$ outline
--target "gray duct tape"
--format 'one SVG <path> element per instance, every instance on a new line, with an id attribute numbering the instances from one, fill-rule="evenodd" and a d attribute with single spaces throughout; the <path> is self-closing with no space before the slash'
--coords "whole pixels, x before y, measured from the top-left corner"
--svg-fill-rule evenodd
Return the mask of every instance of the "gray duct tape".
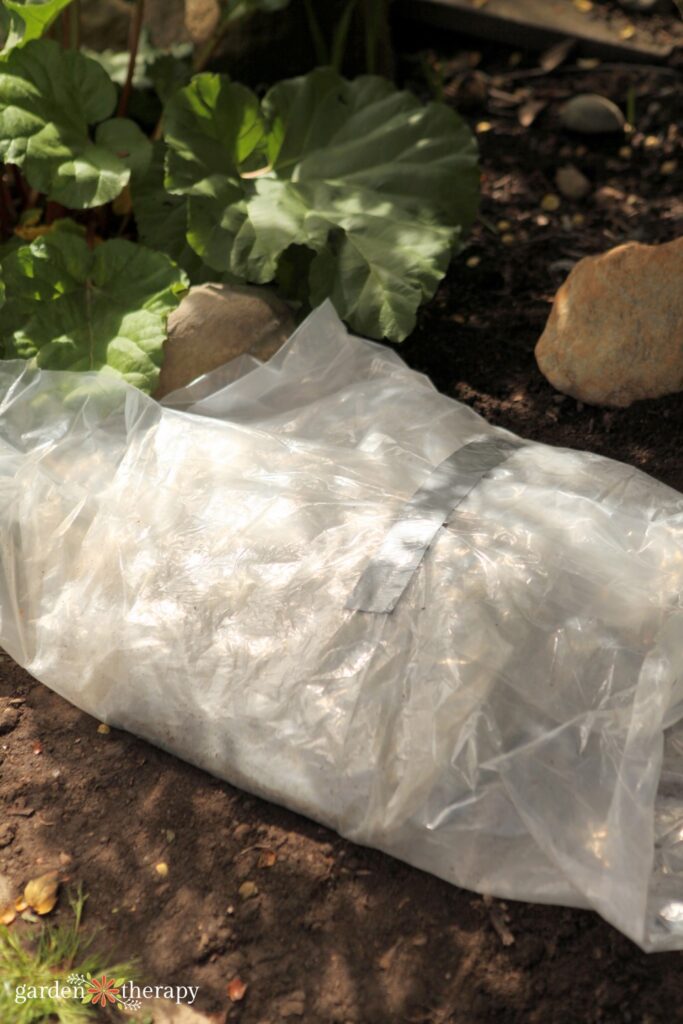
<path id="1" fill-rule="evenodd" d="M 403 509 L 399 519 L 392 525 L 379 550 L 364 570 L 346 605 L 346 609 L 383 614 L 392 612 L 437 534 L 454 508 L 461 502 L 488 472 L 507 459 L 524 442 L 493 438 L 471 441 L 459 449 L 437 466 Z"/>

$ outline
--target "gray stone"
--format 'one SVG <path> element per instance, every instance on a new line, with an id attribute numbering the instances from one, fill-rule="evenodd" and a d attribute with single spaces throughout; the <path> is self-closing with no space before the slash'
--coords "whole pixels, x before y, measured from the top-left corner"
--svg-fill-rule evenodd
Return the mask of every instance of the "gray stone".
<path id="1" fill-rule="evenodd" d="M 177 309 L 169 316 L 167 341 L 164 346 L 164 360 L 155 397 L 160 398 L 246 352 L 262 360 L 273 355 L 295 329 L 295 321 L 290 308 L 267 288 L 219 284 L 206 284 L 191 288 Z"/>
<path id="2" fill-rule="evenodd" d="M 623 113 L 611 100 L 597 94 L 586 93 L 575 96 L 562 105 L 559 114 L 562 125 L 569 130 L 585 134 L 598 134 L 619 132 L 623 131 L 625 120 Z"/>
<path id="3" fill-rule="evenodd" d="M 586 257 L 577 263 L 556 295 L 546 327 L 536 347 L 536 358 L 541 371 L 556 389 L 586 403 L 624 408 L 639 400 L 658 397 L 683 390 L 683 237 L 664 245 L 625 244 L 598 256 Z"/>
<path id="4" fill-rule="evenodd" d="M 585 197 L 591 190 L 591 183 L 579 169 L 570 165 L 558 169 L 555 178 L 556 184 L 558 189 L 563 196 L 571 200 L 577 201 Z"/>

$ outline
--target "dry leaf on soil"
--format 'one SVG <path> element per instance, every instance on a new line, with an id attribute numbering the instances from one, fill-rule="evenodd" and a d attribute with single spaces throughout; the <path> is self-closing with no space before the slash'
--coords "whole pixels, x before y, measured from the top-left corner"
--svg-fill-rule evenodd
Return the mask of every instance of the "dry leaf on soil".
<path id="1" fill-rule="evenodd" d="M 541 68 L 546 72 L 550 73 L 562 64 L 567 58 L 576 45 L 576 41 L 573 37 L 569 37 L 552 46 L 541 55 L 539 62 Z"/>
<path id="2" fill-rule="evenodd" d="M 547 101 L 533 99 L 524 103 L 518 110 L 518 121 L 524 127 L 530 127 L 547 105 Z"/>
<path id="3" fill-rule="evenodd" d="M 227 992 L 228 996 L 232 1002 L 239 1002 L 245 997 L 248 985 L 240 978 L 235 976 L 227 986 Z"/>
<path id="4" fill-rule="evenodd" d="M 258 859 L 258 868 L 268 868 L 273 867 L 277 859 L 276 853 L 271 850 L 267 849 L 262 851 Z"/>
<path id="5" fill-rule="evenodd" d="M 26 886 L 24 892 L 24 899 L 27 905 L 39 915 L 49 914 L 55 907 L 57 900 L 59 885 L 58 877 L 55 873 L 51 872 L 30 881 Z"/>

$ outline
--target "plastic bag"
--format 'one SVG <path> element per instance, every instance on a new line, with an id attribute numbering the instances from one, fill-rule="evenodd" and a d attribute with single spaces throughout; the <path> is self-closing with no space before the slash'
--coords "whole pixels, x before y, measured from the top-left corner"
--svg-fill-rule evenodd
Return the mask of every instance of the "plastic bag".
<path id="1" fill-rule="evenodd" d="M 110 377 L 39 371 L 19 362 L 0 363 L 0 641 L 13 658 L 58 693 L 110 725 L 129 730 L 222 778 L 462 886 L 502 897 L 592 907 L 646 949 L 683 948 L 683 732 L 674 727 L 683 713 L 683 496 L 631 467 L 591 454 L 523 442 L 437 391 L 388 349 L 349 335 L 328 303 L 315 312 L 268 364 L 244 357 L 166 398 L 164 406 Z"/>

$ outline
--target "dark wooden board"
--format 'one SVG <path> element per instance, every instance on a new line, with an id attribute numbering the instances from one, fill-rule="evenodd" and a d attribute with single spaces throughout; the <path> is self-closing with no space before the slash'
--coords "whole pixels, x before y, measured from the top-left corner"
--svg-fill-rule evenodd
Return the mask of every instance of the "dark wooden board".
<path id="1" fill-rule="evenodd" d="M 569 0 L 489 0 L 481 6 L 470 0 L 396 0 L 396 12 L 399 17 L 524 48 L 542 49 L 564 38 L 574 37 L 586 54 L 614 60 L 655 62 L 666 60 L 671 54 L 673 48 L 656 42 L 641 28 L 629 39 L 622 39 L 616 29 L 606 19 L 583 13 Z"/>

